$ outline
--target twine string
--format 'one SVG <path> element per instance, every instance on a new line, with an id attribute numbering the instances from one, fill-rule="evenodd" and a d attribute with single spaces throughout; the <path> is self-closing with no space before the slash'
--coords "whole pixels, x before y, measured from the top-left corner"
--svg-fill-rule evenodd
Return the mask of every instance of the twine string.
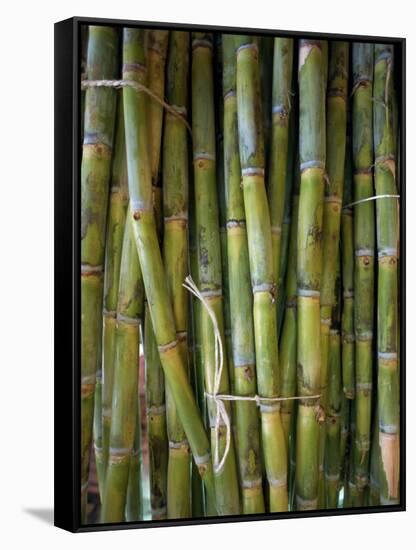
<path id="1" fill-rule="evenodd" d="M 376 195 L 355 201 L 343 206 L 343 210 L 344 210 L 356 205 L 370 201 L 387 198 L 392 198 L 399 199 L 401 195 L 391 194 L 382 194 L 380 195 Z"/>
<path id="2" fill-rule="evenodd" d="M 306 396 L 274 397 L 262 397 L 258 395 L 250 396 L 239 396 L 227 394 L 219 394 L 219 388 L 224 365 L 223 356 L 223 346 L 220 332 L 216 316 L 214 312 L 206 299 L 198 288 L 190 275 L 188 275 L 183 286 L 197 298 L 199 299 L 207 311 L 212 322 L 215 340 L 215 368 L 214 375 L 213 392 L 204 392 L 206 397 L 213 400 L 216 406 L 214 462 L 213 467 L 215 473 L 218 473 L 223 467 L 230 449 L 231 441 L 231 423 L 229 415 L 224 404 L 225 401 L 244 401 L 255 402 L 259 407 L 264 403 L 273 403 L 292 400 L 298 400 L 319 399 L 321 394 Z M 224 452 L 220 461 L 219 454 L 219 437 L 221 420 L 224 424 L 226 429 L 226 442 Z"/>
<path id="3" fill-rule="evenodd" d="M 91 80 L 85 79 L 81 81 L 81 89 L 85 90 L 89 88 L 96 88 L 103 87 L 119 89 L 121 88 L 130 87 L 134 89 L 138 92 L 144 92 L 155 101 L 161 105 L 164 109 L 184 123 L 190 134 L 192 137 L 192 131 L 190 126 L 183 114 L 183 113 L 173 106 L 169 104 L 153 92 L 147 87 L 142 84 L 132 80 L 121 79 L 115 80 Z"/>

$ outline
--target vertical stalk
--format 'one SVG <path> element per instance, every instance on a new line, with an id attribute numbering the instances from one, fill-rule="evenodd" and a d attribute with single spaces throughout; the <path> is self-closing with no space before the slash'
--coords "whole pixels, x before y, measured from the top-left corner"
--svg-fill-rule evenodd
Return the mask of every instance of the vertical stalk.
<path id="1" fill-rule="evenodd" d="M 188 296 L 183 284 L 188 272 L 188 145 L 187 130 L 182 121 L 167 112 L 165 118 L 163 149 L 163 197 L 164 219 L 164 261 L 176 328 L 176 334 L 185 363 L 188 364 L 189 353 L 188 348 Z M 167 428 L 169 442 L 167 518 L 185 518 L 191 516 L 191 479 L 190 448 L 168 385 L 166 386 Z M 167 102 L 186 118 L 188 101 L 189 36 L 187 32 L 173 31 L 170 36 L 169 55 L 167 69 Z"/>
<path id="2" fill-rule="evenodd" d="M 204 368 L 202 360 L 201 347 L 200 312 L 201 303 L 190 294 L 189 299 L 192 321 L 192 356 L 191 381 L 196 397 L 198 406 L 202 416 L 205 425 L 207 425 L 207 418 L 206 401 L 204 393 Z M 215 509 L 215 502 L 208 502 L 205 497 L 209 495 L 204 494 L 204 489 L 199 476 L 196 479 L 195 464 L 193 461 L 192 472 L 192 517 L 202 517 L 212 509 Z M 188 213 L 189 217 L 189 260 L 191 276 L 199 289 L 198 262 L 198 258 L 196 238 L 196 230 L 195 213 L 194 208 L 190 208 Z M 189 204 L 194 205 L 194 184 L 189 185 Z M 191 184 L 193 171 L 191 165 L 189 175 Z M 199 501 L 201 506 L 196 510 Z"/>
<path id="3" fill-rule="evenodd" d="M 103 367 L 102 388 L 102 410 L 100 414 L 102 421 L 102 455 L 101 460 L 104 476 L 106 471 L 108 458 L 111 418 L 114 369 L 116 329 L 116 315 L 119 286 L 120 269 L 127 204 L 128 200 L 128 188 L 125 143 L 124 118 L 122 96 L 120 94 L 118 104 L 115 143 L 110 194 L 108 212 L 104 283 L 103 324 L 103 350 L 102 363 Z"/>
<path id="4" fill-rule="evenodd" d="M 223 35 L 223 81 L 224 111 L 224 176 L 226 211 L 226 231 L 228 255 L 229 287 L 231 323 L 232 357 L 234 368 L 234 394 L 244 396 L 256 395 L 256 378 L 253 318 L 253 299 L 251 289 L 249 260 L 243 192 L 240 186 L 241 172 L 238 145 L 236 83 L 236 62 L 234 38 L 232 35 Z M 237 448 L 243 509 L 243 513 L 264 513 L 264 500 L 263 496 L 258 412 L 255 402 L 237 401 L 235 405 L 237 437 Z"/>
<path id="5" fill-rule="evenodd" d="M 340 257 L 339 250 L 337 253 L 337 260 L 335 268 L 336 272 L 336 277 L 334 293 L 335 297 L 332 308 L 331 323 L 328 346 L 329 350 L 328 357 L 328 377 L 326 423 L 325 468 L 325 507 L 332 509 L 337 508 L 340 477 L 340 468 L 341 460 L 340 456 L 341 444 L 341 422 L 342 400 L 341 351 L 340 323 L 341 313 L 341 304 Z"/>
<path id="6" fill-rule="evenodd" d="M 239 147 L 248 242 L 251 281 L 254 298 L 253 311 L 258 394 L 262 397 L 276 397 L 280 395 L 276 310 L 275 295 L 276 289 L 275 270 L 273 266 L 272 243 L 270 217 L 264 179 L 265 162 L 260 95 L 258 49 L 252 37 L 239 35 L 236 39 L 237 53 L 237 69 L 236 76 Z M 280 402 L 261 404 L 262 445 L 269 490 L 270 512 L 288 510 L 287 477 L 287 456 L 280 412 Z"/>
<path id="7" fill-rule="evenodd" d="M 341 219 L 341 243 L 342 265 L 343 300 L 342 319 L 342 369 L 343 391 L 346 397 L 351 400 L 355 398 L 355 346 L 354 323 L 354 232 L 353 207 L 349 206 L 353 201 L 352 194 L 352 164 L 350 143 L 347 141 L 343 204 Z"/>
<path id="8" fill-rule="evenodd" d="M 154 333 L 152 326 L 148 303 L 146 302 L 144 324 L 144 347 L 146 383 L 147 427 L 148 432 L 149 454 L 150 494 L 152 519 L 165 519 L 167 514 L 167 477 L 168 455 L 168 445 L 166 421 L 165 388 L 164 377 Z"/>
<path id="9" fill-rule="evenodd" d="M 297 147 L 298 143 L 297 134 L 297 111 L 294 97 L 291 98 L 291 114 L 289 118 L 289 138 L 288 148 L 284 198 L 283 215 L 280 243 L 280 263 L 277 284 L 279 291 L 277 299 L 277 308 L 278 330 L 280 338 L 286 302 L 284 280 L 285 282 L 288 266 L 289 244 L 291 227 L 292 207 L 292 192 L 294 184 L 295 171 L 298 177 L 298 171 L 295 167 L 295 156 L 297 156 Z M 295 73 L 292 74 L 292 91 L 294 87 Z M 293 90 L 290 95 L 294 96 Z"/>
<path id="10" fill-rule="evenodd" d="M 340 451 L 339 449 L 340 465 L 339 469 L 340 481 L 339 488 L 344 490 L 344 503 L 345 501 L 348 481 L 347 477 L 349 456 L 348 444 L 350 428 L 350 400 L 346 396 L 344 392 L 342 392 L 341 399 L 340 430 Z M 342 364 L 342 356 L 341 358 L 341 366 Z"/>
<path id="11" fill-rule="evenodd" d="M 398 275 L 399 210 L 397 199 L 386 198 L 376 201 L 378 268 L 378 291 L 377 302 L 378 306 L 377 329 L 379 437 L 380 451 L 380 504 L 397 504 L 399 500 L 399 478 L 400 456 L 399 425 L 398 327 Z M 396 127 L 394 101 L 394 53 L 392 45 L 376 44 L 374 50 L 374 99 L 373 106 L 374 120 L 375 188 L 377 195 L 393 195 L 397 193 L 396 180 Z"/>
<path id="12" fill-rule="evenodd" d="M 93 428 L 94 398 L 96 374 L 101 368 L 102 303 L 103 297 L 103 272 L 108 194 L 111 169 L 111 163 L 116 105 L 116 90 L 105 88 L 91 88 L 86 91 L 85 102 L 84 134 L 81 169 L 81 489 L 81 521 L 86 520 L 86 509 L 89 466 Z M 112 79 L 116 77 L 117 59 L 117 37 L 115 29 L 108 27 L 100 27 L 90 26 L 89 33 L 86 70 L 88 79 Z"/>
<path id="13" fill-rule="evenodd" d="M 148 131 L 146 117 L 147 98 L 143 92 L 138 92 L 131 88 L 124 88 L 123 93 L 125 116 L 127 160 L 130 198 L 131 202 L 131 216 L 143 279 L 157 345 L 166 380 L 169 386 L 201 476 L 204 480 L 206 490 L 212 497 L 214 489 L 209 444 L 197 405 L 188 379 L 186 365 L 181 355 L 176 335 L 176 330 L 170 298 L 157 235 L 153 209 L 150 162 L 148 146 Z M 123 77 L 143 84 L 145 77 L 145 52 L 143 31 L 137 29 L 125 28 L 123 32 Z"/>
<path id="14" fill-rule="evenodd" d="M 272 239 L 272 246 L 274 273 L 274 277 L 277 282 L 280 274 L 281 240 L 285 198 L 285 191 L 287 176 L 289 140 L 289 120 L 291 108 L 291 94 L 293 59 L 293 39 L 287 38 L 274 38 L 273 67 L 272 117 L 271 144 L 269 160 L 268 193 Z M 276 290 L 280 295 L 280 286 Z"/>
<path id="15" fill-rule="evenodd" d="M 117 310 L 117 319 L 115 343 L 115 357 L 113 387 L 111 424 L 110 431 L 108 461 L 105 482 L 101 518 L 104 523 L 113 522 L 120 522 L 125 520 L 125 514 L 131 455 L 135 440 L 138 399 L 138 378 L 140 326 L 143 315 L 143 304 L 144 298 L 143 285 L 131 222 L 127 221 L 125 225 L 121 263 Z"/>
<path id="16" fill-rule="evenodd" d="M 373 430 L 371 447 L 370 466 L 369 496 L 369 505 L 374 506 L 380 506 L 380 460 L 379 427 L 379 422 L 378 407 L 377 405 L 373 425 Z"/>
<path id="17" fill-rule="evenodd" d="M 329 352 L 329 337 L 332 309 L 335 297 L 335 280 L 337 267 L 340 233 L 341 213 L 344 179 L 346 139 L 348 72 L 349 44 L 345 42 L 330 42 L 329 53 L 327 95 L 326 132 L 326 169 L 327 175 L 324 193 L 322 244 L 322 274 L 320 299 L 321 303 L 321 391 L 321 403 L 325 414 L 327 405 L 328 360 Z M 324 463 L 327 422 L 320 425 L 319 500 L 319 508 L 325 507 L 325 492 Z"/>
<path id="18" fill-rule="evenodd" d="M 192 44 L 192 109 L 193 147 L 197 249 L 199 261 L 199 285 L 201 293 L 209 303 L 216 316 L 225 351 L 222 287 L 219 223 L 216 182 L 214 100 L 213 93 L 212 38 L 211 34 L 194 33 Z M 215 473 L 215 489 L 217 513 L 221 515 L 238 514 L 240 510 L 237 474 L 233 441 L 231 440 L 230 451 L 221 470 Z M 215 338 L 211 320 L 205 308 L 201 308 L 201 338 L 205 375 L 205 389 L 211 395 L 214 391 L 215 355 Z M 209 399 L 207 404 L 211 433 L 211 445 L 216 453 L 215 423 L 217 406 L 214 400 Z M 226 354 L 224 354 L 224 366 L 219 388 L 219 393 L 230 393 Z M 222 424 L 219 428 L 218 450 L 221 457 L 225 449 L 226 435 L 225 428 Z M 225 405 L 228 415 L 231 415 L 231 407 L 229 401 Z"/>
<path id="19" fill-rule="evenodd" d="M 150 482 L 152 519 L 165 519 L 167 512 L 167 480 L 168 446 L 166 422 L 165 389 L 164 377 L 150 318 L 149 308 L 145 307 L 145 355 L 147 407 L 148 414 L 147 419 L 150 461 Z M 159 176 L 161 143 L 163 119 L 163 106 L 149 97 L 147 106 L 153 205 L 159 241 L 162 242 L 163 224 L 162 199 L 161 181 Z M 169 35 L 169 31 L 149 30 L 146 34 L 146 50 L 147 86 L 157 97 L 164 98 L 165 86 L 165 67 Z"/>
<path id="20" fill-rule="evenodd" d="M 270 114 L 272 109 L 273 69 L 273 64 L 274 38 L 270 36 L 254 37 L 259 50 L 260 89 L 261 97 L 262 127 L 263 127 L 264 139 L 265 161 L 265 165 L 268 166 L 268 162 L 271 144 L 271 128 L 272 126 Z"/>
<path id="21" fill-rule="evenodd" d="M 319 400 L 307 399 L 308 395 L 318 395 L 321 389 L 321 355 L 320 300 L 322 260 L 322 228 L 326 142 L 325 136 L 325 67 L 322 41 L 310 40 L 301 40 L 299 44 L 299 98 L 300 104 L 299 137 L 300 170 L 301 175 L 297 246 L 298 251 L 297 272 L 298 296 L 297 300 L 298 310 L 297 336 L 298 386 L 299 395 L 306 398 L 299 401 L 297 419 L 296 465 L 296 508 L 302 510 L 316 509 L 318 505 L 319 453 L 319 425 L 322 420 L 319 408 Z"/>
<path id="22" fill-rule="evenodd" d="M 287 267 L 285 299 L 286 299 L 285 310 L 280 347 L 281 385 L 281 393 L 282 397 L 292 397 L 296 395 L 297 369 L 297 278 L 296 270 L 297 268 L 297 240 L 298 218 L 300 176 L 298 168 L 296 171 L 292 211 L 292 222 L 290 228 L 288 267 Z M 282 401 L 281 408 L 282 423 L 285 435 L 286 447 L 289 456 L 289 448 L 295 404 L 293 400 Z"/>
<path id="23" fill-rule="evenodd" d="M 355 340 L 356 390 L 356 434 L 354 468 L 356 489 L 362 493 L 368 484 L 372 394 L 373 363 L 374 269 L 375 225 L 373 200 L 354 205 L 354 244 L 355 252 L 354 285 L 355 302 L 354 317 Z M 353 43 L 352 55 L 353 87 L 352 118 L 352 137 L 354 176 L 354 202 L 374 196 L 372 171 L 373 157 L 373 56 L 374 48 L 372 44 Z"/>
<path id="24" fill-rule="evenodd" d="M 221 260 L 223 299 L 224 323 L 225 339 L 229 377 L 230 389 L 231 393 L 234 394 L 234 369 L 232 347 L 230 306 L 229 283 L 227 230 L 226 199 L 224 160 L 224 101 L 222 92 L 223 56 L 223 50 L 222 35 L 216 35 L 214 54 L 214 84 L 214 89 L 216 136 L 216 169 L 217 173 L 216 177 L 219 213 Z M 232 415 L 232 426 L 235 436 L 235 404 L 231 403 Z"/>
<path id="25" fill-rule="evenodd" d="M 138 399 L 136 409 L 136 423 L 134 441 L 133 447 L 131 452 L 129 473 L 125 514 L 126 521 L 138 521 L 142 519 L 142 494 L 141 471 L 142 458 L 141 449 L 141 436 L 140 413 L 140 404 Z"/>

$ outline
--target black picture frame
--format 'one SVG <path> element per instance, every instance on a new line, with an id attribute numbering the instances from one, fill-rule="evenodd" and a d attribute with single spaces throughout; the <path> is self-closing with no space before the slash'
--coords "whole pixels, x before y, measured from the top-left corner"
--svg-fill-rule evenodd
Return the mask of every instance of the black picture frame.
<path id="1" fill-rule="evenodd" d="M 55 162 L 54 174 L 55 242 L 55 368 L 54 402 L 55 430 L 54 525 L 72 532 L 79 532 L 184 525 L 221 523 L 247 521 L 401 511 L 406 510 L 406 325 L 406 167 L 406 38 L 388 37 L 246 28 L 80 17 L 74 17 L 55 24 L 54 70 L 55 74 Z M 400 103 L 400 172 L 401 184 L 400 209 L 401 213 L 400 236 L 400 324 L 401 328 L 400 349 L 400 401 L 401 462 L 400 501 L 398 505 L 359 508 L 276 513 L 175 520 L 159 520 L 102 524 L 82 524 L 80 518 L 80 341 L 80 169 L 81 162 L 80 101 L 81 56 L 80 33 L 81 25 L 100 25 L 217 32 L 225 33 L 314 38 L 394 44 L 396 64 L 400 76 L 398 80 Z"/>

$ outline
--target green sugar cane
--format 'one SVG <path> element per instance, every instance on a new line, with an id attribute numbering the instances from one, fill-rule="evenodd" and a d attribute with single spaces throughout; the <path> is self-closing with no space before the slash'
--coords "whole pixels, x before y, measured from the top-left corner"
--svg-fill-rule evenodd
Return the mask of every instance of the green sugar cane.
<path id="1" fill-rule="evenodd" d="M 89 88 L 85 94 L 85 104 L 83 146 L 81 168 L 81 489 L 81 520 L 86 521 L 86 509 L 90 453 L 93 432 L 94 399 L 96 375 L 101 369 L 102 302 L 103 298 L 103 272 L 106 230 L 106 218 L 111 167 L 114 128 L 116 109 L 116 91 L 108 88 Z M 114 79 L 117 75 L 117 34 L 114 28 L 90 26 L 89 31 L 86 71 L 88 80 L 101 79 Z"/>
<path id="2" fill-rule="evenodd" d="M 273 263 L 270 217 L 264 178 L 265 161 L 260 96 L 258 50 L 254 38 L 247 36 L 235 37 L 237 49 L 237 71 L 236 75 L 239 148 L 247 232 L 252 291 L 254 295 L 253 312 L 258 394 L 263 397 L 278 397 L 280 392 L 279 377 L 276 307 L 275 298 L 276 284 Z M 280 412 L 280 403 L 261 404 L 261 428 L 263 455 L 268 483 L 270 511 L 283 511 L 288 509 L 287 477 L 287 455 Z"/>
<path id="3" fill-rule="evenodd" d="M 380 447 L 380 504 L 398 504 L 399 498 L 400 443 L 399 422 L 398 325 L 398 264 L 399 218 L 398 200 L 392 198 L 376 200 L 378 268 L 377 323 L 378 380 L 379 443 Z M 396 176 L 396 125 L 395 116 L 397 112 L 394 106 L 394 50 L 392 45 L 376 44 L 374 50 L 374 96 L 373 109 L 375 169 L 375 190 L 377 195 L 397 195 Z"/>
<path id="4" fill-rule="evenodd" d="M 297 349 L 298 373 L 298 394 L 303 397 L 319 394 L 321 389 L 321 357 L 320 302 L 322 255 L 322 228 L 326 142 L 325 137 L 325 63 L 323 52 L 323 41 L 301 40 L 299 44 L 299 103 L 300 107 L 299 130 L 299 146 L 301 179 L 300 188 L 297 247 L 298 252 L 297 271 L 298 299 Z M 320 402 L 315 399 L 301 399 L 298 405 L 296 443 L 296 508 L 301 510 L 314 509 L 318 506 L 319 453 L 319 425 L 322 420 L 317 407 Z"/>
<path id="5" fill-rule="evenodd" d="M 130 198 L 132 202 L 130 217 L 133 221 L 133 227 L 153 328 L 166 382 L 169 386 L 195 460 L 209 496 L 214 499 L 214 486 L 209 443 L 187 374 L 186 364 L 182 357 L 176 336 L 176 328 L 157 234 L 153 208 L 150 161 L 146 115 L 147 98 L 145 94 L 129 87 L 123 90 L 125 117 L 127 161 Z M 143 30 L 127 28 L 123 32 L 123 78 L 143 83 L 145 78 L 145 52 Z"/>

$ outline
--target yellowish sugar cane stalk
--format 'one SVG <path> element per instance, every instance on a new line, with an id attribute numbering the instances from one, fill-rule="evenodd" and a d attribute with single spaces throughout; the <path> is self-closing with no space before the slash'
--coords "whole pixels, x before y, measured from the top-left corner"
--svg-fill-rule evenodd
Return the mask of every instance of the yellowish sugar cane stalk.
<path id="1" fill-rule="evenodd" d="M 297 329 L 298 393 L 305 398 L 299 401 L 297 417 L 296 450 L 296 508 L 301 511 L 318 508 L 319 462 L 319 424 L 323 421 L 319 400 L 306 397 L 313 395 L 319 395 L 321 390 L 321 373 L 322 359 L 320 321 L 320 302 L 322 255 L 322 225 L 326 152 L 325 137 L 325 44 L 320 40 L 300 40 L 299 47 L 299 97 L 300 105 L 299 138 L 300 169 L 301 175 L 297 242 L 298 258 L 297 266 L 298 322 Z"/>
<path id="2" fill-rule="evenodd" d="M 264 175 L 265 163 L 260 95 L 258 49 L 254 39 L 248 36 L 237 36 L 236 40 L 237 52 L 237 99 L 239 146 L 245 211 L 246 219 L 252 291 L 254 295 L 253 312 L 258 392 L 261 397 L 278 397 L 280 390 L 279 385 L 277 327 L 275 295 L 276 283 L 273 262 L 270 216 L 265 186 Z M 287 455 L 280 411 L 280 402 L 261 404 L 261 427 L 263 454 L 268 483 L 270 512 L 288 510 L 287 475 Z"/>
<path id="3" fill-rule="evenodd" d="M 378 267 L 377 328 L 379 440 L 380 450 L 379 472 L 380 478 L 380 503 L 383 505 L 399 503 L 400 447 L 399 420 L 400 408 L 399 403 L 398 330 L 398 275 L 399 211 L 397 199 L 385 198 L 376 201 Z M 374 50 L 374 96 L 373 109 L 374 117 L 375 189 L 377 195 L 397 195 L 396 176 L 396 139 L 395 128 L 397 124 L 395 120 L 396 110 L 394 106 L 394 46 L 377 44 Z"/>
<path id="4" fill-rule="evenodd" d="M 256 395 L 255 349 L 253 321 L 253 299 L 251 289 L 246 225 L 245 218 L 243 193 L 240 185 L 241 171 L 238 147 L 236 81 L 236 62 L 234 38 L 232 35 L 223 35 L 223 84 L 224 106 L 224 177 L 226 212 L 226 222 L 228 277 L 231 325 L 232 359 L 234 370 L 234 394 L 243 396 Z M 262 482 L 258 408 L 254 402 L 236 401 L 235 406 L 237 441 L 236 445 L 240 476 L 240 488 L 242 496 L 243 513 L 260 513 L 265 511 Z"/>

